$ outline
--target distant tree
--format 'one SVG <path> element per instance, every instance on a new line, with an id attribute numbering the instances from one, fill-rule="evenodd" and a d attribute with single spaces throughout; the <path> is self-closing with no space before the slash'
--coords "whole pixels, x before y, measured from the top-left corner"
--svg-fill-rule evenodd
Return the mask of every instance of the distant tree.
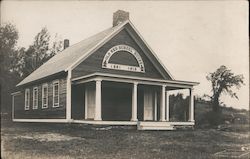
<path id="1" fill-rule="evenodd" d="M 10 65 L 16 53 L 16 46 L 18 38 L 18 32 L 15 26 L 9 23 L 7 23 L 0 26 L 0 66 L 1 64 L 0 76 L 1 82 L 7 73 L 8 74 L 10 67 Z"/>
<path id="2" fill-rule="evenodd" d="M 223 65 L 215 71 L 216 72 L 210 73 L 206 76 L 207 80 L 211 81 L 212 87 L 212 91 L 213 95 L 211 97 L 213 107 L 213 111 L 215 112 L 219 112 L 220 105 L 219 100 L 221 96 L 222 93 L 228 94 L 232 97 L 235 98 L 239 99 L 238 98 L 235 92 L 233 92 L 232 88 L 234 87 L 238 89 L 240 88 L 243 83 L 244 85 L 243 78 L 244 80 L 243 75 L 236 75 L 229 69 L 225 66 Z"/>
<path id="3" fill-rule="evenodd" d="M 188 98 L 184 98 L 182 93 L 178 93 L 177 95 L 171 95 L 169 96 L 170 104 L 169 103 L 170 111 L 170 120 L 173 121 L 184 121 L 188 120 L 188 114 L 189 110 L 187 109 L 189 109 L 188 105 L 189 107 L 188 100 L 189 102 Z"/>
<path id="4" fill-rule="evenodd" d="M 57 35 L 59 34 L 56 34 L 53 42 L 52 47 L 50 50 L 51 52 L 51 56 L 53 56 L 57 53 L 61 51 L 62 51 L 63 47 L 63 42 L 59 36 Z"/>
<path id="5" fill-rule="evenodd" d="M 17 48 L 18 32 L 16 28 L 13 24 L 8 23 L 0 25 L 0 76 L 1 106 L 1 112 L 11 112 L 11 93 L 14 92 L 15 86 L 19 81 L 28 75 L 48 60 L 58 52 L 62 50 L 62 40 L 59 39 L 57 34 L 53 43 L 51 43 L 50 39 L 50 35 L 47 28 L 43 28 L 35 37 L 34 42 L 27 49 L 23 47 Z"/>
<path id="6" fill-rule="evenodd" d="M 1 112 L 8 112 L 12 109 L 8 103 L 10 103 L 11 102 L 10 93 L 18 80 L 19 80 L 15 73 L 11 72 L 10 69 L 12 65 L 18 51 L 17 50 L 18 31 L 14 25 L 10 23 L 7 23 L 0 25 L 0 76 L 0 86 L 1 98 L 0 96 L 1 102 Z"/>
<path id="7" fill-rule="evenodd" d="M 19 49 L 18 56 L 16 59 L 16 64 L 13 68 L 13 70 L 17 71 L 22 78 L 26 77 L 27 76 L 56 54 L 58 52 L 62 50 L 62 41 L 58 39 L 57 34 L 55 40 L 52 45 L 52 47 L 50 47 L 50 39 L 51 37 L 46 27 L 45 27 L 35 36 L 33 44 L 28 47 L 28 49 L 23 48 Z"/>

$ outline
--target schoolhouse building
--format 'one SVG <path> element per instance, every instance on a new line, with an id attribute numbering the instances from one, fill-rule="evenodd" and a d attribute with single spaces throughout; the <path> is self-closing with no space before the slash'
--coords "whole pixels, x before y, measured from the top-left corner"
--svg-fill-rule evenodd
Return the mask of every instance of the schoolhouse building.
<path id="1" fill-rule="evenodd" d="M 12 93 L 12 117 L 14 122 L 43 122 L 66 123 L 76 123 L 106 125 L 135 125 L 140 130 L 172 130 L 175 126 L 182 125 L 192 126 L 195 124 L 194 115 L 194 104 L 193 87 L 199 83 L 195 82 L 174 80 L 174 78 L 160 60 L 143 38 L 129 19 L 129 13 L 124 11 L 119 10 L 113 14 L 113 26 L 82 41 L 69 47 L 69 41 L 65 40 L 64 50 L 53 57 L 28 76 L 17 85 L 18 92 Z M 169 90 L 188 89 L 190 93 L 189 98 L 188 120 L 175 122 L 169 120 L 170 115 L 169 106 Z"/>

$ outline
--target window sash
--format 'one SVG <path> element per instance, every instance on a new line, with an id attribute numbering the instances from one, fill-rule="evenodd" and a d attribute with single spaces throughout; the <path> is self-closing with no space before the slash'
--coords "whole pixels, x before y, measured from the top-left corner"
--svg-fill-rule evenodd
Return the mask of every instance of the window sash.
<path id="1" fill-rule="evenodd" d="M 53 107 L 59 107 L 59 81 L 55 81 L 54 83 L 53 81 Z"/>
<path id="2" fill-rule="evenodd" d="M 38 87 L 34 87 L 33 90 L 33 109 L 38 109 Z"/>
<path id="3" fill-rule="evenodd" d="M 48 108 L 48 85 L 46 84 L 45 83 L 42 87 L 42 108 Z"/>
<path id="4" fill-rule="evenodd" d="M 30 104 L 30 91 L 31 90 L 27 89 L 25 91 L 25 110 L 29 110 Z"/>

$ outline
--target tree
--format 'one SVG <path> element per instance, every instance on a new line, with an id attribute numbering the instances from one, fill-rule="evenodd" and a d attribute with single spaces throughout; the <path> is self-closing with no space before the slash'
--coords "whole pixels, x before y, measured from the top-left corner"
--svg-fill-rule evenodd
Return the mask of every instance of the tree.
<path id="1" fill-rule="evenodd" d="M 169 96 L 170 104 L 169 103 L 170 108 L 170 112 L 169 114 L 171 115 L 170 118 L 171 121 L 187 121 L 188 119 L 189 106 L 188 101 L 189 101 L 188 98 L 184 98 L 182 93 L 178 93 L 177 95 L 171 95 Z"/>
<path id="2" fill-rule="evenodd" d="M 28 49 L 23 48 L 19 49 L 15 64 L 16 64 L 13 68 L 13 70 L 17 71 L 22 78 L 23 78 L 27 76 L 56 54 L 58 52 L 62 50 L 62 41 L 58 39 L 57 35 L 56 34 L 55 40 L 52 45 L 52 47 L 50 47 L 50 39 L 51 37 L 46 27 L 45 27 L 35 36 L 33 44 L 28 47 Z"/>
<path id="3" fill-rule="evenodd" d="M 54 40 L 51 50 L 51 56 L 53 56 L 57 53 L 61 51 L 62 51 L 63 47 L 63 42 L 59 36 L 57 35 L 59 34 L 56 34 Z"/>
<path id="4" fill-rule="evenodd" d="M 1 112 L 11 112 L 11 93 L 14 92 L 15 86 L 22 79 L 28 75 L 57 53 L 57 52 L 62 50 L 62 40 L 59 39 L 57 34 L 53 43 L 50 42 L 50 35 L 47 28 L 43 28 L 35 37 L 34 42 L 27 49 L 23 47 L 19 48 L 17 47 L 18 33 L 17 28 L 12 24 L 8 23 L 0 26 L 0 82 L 1 98 L 0 96 L 1 102 Z M 50 47 L 51 44 L 53 45 Z"/>
<path id="5" fill-rule="evenodd" d="M 11 106 L 7 103 L 11 102 L 10 94 L 16 83 L 19 79 L 16 75 L 16 74 L 10 71 L 11 65 L 15 62 L 13 62 L 17 53 L 17 48 L 18 32 L 16 28 L 13 24 L 9 23 L 5 23 L 0 26 L 0 76 L 0 84 L 1 98 L 0 96 L 1 102 L 1 112 L 7 112 L 11 110 Z"/>
<path id="6" fill-rule="evenodd" d="M 9 23 L 7 23 L 0 26 L 0 63 L 1 67 L 0 74 L 1 82 L 2 82 L 4 77 L 9 71 L 10 67 L 10 63 L 12 62 L 14 55 L 16 52 L 16 46 L 18 38 L 18 32 L 15 26 Z"/>
<path id="7" fill-rule="evenodd" d="M 215 71 L 216 72 L 210 73 L 206 76 L 207 80 L 211 81 L 212 87 L 212 91 L 213 95 L 211 96 L 213 108 L 214 113 L 215 112 L 219 112 L 220 110 L 219 104 L 220 106 L 219 100 L 222 93 L 228 94 L 233 98 L 238 98 L 235 92 L 233 92 L 232 88 L 234 87 L 238 89 L 244 84 L 243 79 L 244 79 L 243 75 L 236 75 L 229 69 L 225 66 L 223 65 Z"/>

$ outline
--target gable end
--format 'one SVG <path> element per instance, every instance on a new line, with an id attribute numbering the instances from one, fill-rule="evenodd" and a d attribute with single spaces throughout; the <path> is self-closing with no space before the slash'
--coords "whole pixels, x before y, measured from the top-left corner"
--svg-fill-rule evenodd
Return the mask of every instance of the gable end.
<path id="1" fill-rule="evenodd" d="M 101 73 L 108 73 L 122 75 L 128 75 L 133 76 L 144 77 L 160 79 L 166 79 L 170 80 L 172 78 L 168 77 L 164 77 L 157 69 L 151 61 L 151 60 L 132 37 L 130 35 L 127 30 L 127 29 L 124 28 L 116 34 L 113 38 L 108 41 L 84 60 L 77 66 L 72 70 L 72 78 L 76 78 L 90 74 L 98 72 Z M 105 56 L 110 53 L 109 52 L 113 48 L 119 52 L 118 46 L 129 46 L 128 50 L 132 48 L 131 52 L 136 52 L 135 56 L 138 56 L 137 59 L 138 65 L 137 67 L 126 65 L 114 64 L 116 65 L 110 65 L 116 67 L 115 69 L 111 68 L 112 69 L 103 67 L 103 61 L 105 61 Z M 121 61 L 123 61 L 127 59 L 125 58 L 121 59 L 120 57 Z M 111 56 L 107 56 L 111 58 L 113 57 Z M 137 52 L 139 54 L 137 55 L 136 54 Z M 133 70 L 128 70 L 128 69 L 132 69 Z M 123 51 L 125 50 L 120 50 Z"/>

